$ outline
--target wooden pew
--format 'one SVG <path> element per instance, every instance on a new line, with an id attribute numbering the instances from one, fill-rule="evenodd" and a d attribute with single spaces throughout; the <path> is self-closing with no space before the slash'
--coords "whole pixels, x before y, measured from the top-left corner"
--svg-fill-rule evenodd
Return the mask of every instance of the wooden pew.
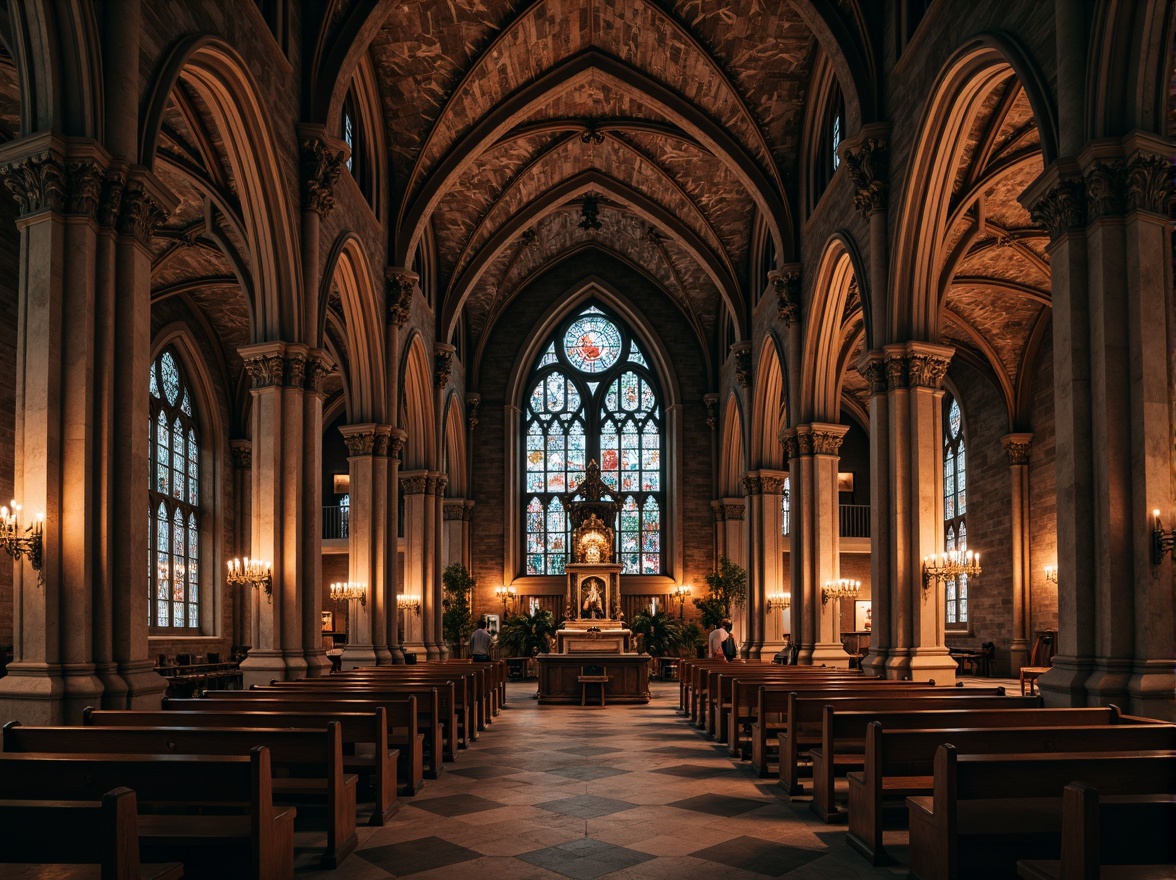
<path id="1" fill-rule="evenodd" d="M 731 681 L 738 678 L 749 679 L 755 677 L 771 680 L 788 681 L 827 680 L 831 678 L 858 681 L 867 680 L 862 671 L 831 667 L 785 667 L 738 661 L 727 663 L 720 661 L 711 661 L 710 665 L 697 668 L 694 673 L 693 720 L 696 725 L 705 729 L 713 736 L 716 728 L 714 706 L 718 692 L 718 685 L 721 680 Z"/>
<path id="2" fill-rule="evenodd" d="M 228 709 L 239 711 L 244 708 L 269 711 L 373 711 L 380 706 L 386 706 L 390 717 L 398 712 L 396 704 L 412 697 L 416 699 L 418 731 L 425 734 L 424 773 L 426 778 L 436 778 L 442 769 L 445 724 L 439 688 L 417 685 L 382 689 L 379 693 L 368 691 L 359 693 L 312 689 L 297 691 L 262 690 L 228 691 L 197 698 L 198 705 L 182 700 L 164 699 L 164 708 L 198 709 L 202 706 L 211 709 Z M 395 734 L 390 731 L 390 741 Z"/>
<path id="3" fill-rule="evenodd" d="M 186 879 L 248 877 L 257 880 L 290 880 L 293 876 L 293 832 L 295 808 L 274 808 L 270 756 L 265 747 L 254 747 L 248 756 L 52 754 L 0 754 L 0 799 L 95 800 L 116 787 L 129 787 L 137 793 L 141 858 L 147 861 L 183 861 Z M 196 815 L 192 810 L 215 805 L 220 815 Z M 168 810 L 172 812 L 142 812 L 146 810 Z"/>
<path id="4" fill-rule="evenodd" d="M 934 762 L 933 795 L 907 798 L 910 827 L 910 877 L 914 880 L 959 880 L 1013 875 L 1017 859 L 1050 858 L 1060 850 L 1061 800 L 1063 788 L 1074 780 L 1086 781 L 1108 794 L 1164 794 L 1176 791 L 1176 751 L 1018 753 L 1014 754 L 960 754 L 952 744 L 939 745 Z"/>
<path id="5" fill-rule="evenodd" d="M 730 744 L 729 720 L 733 710 L 734 682 L 741 681 L 749 683 L 756 682 L 766 685 L 779 684 L 787 687 L 791 682 L 802 683 L 806 682 L 861 684 L 884 680 L 875 678 L 867 678 L 858 670 L 816 667 L 820 672 L 795 675 L 785 671 L 786 667 L 770 667 L 760 670 L 746 670 L 734 672 L 719 669 L 708 671 L 707 707 L 705 726 L 708 733 L 719 742 Z"/>
<path id="6" fill-rule="evenodd" d="M 473 667 L 470 663 L 458 660 L 414 665 L 410 667 L 382 667 L 352 670 L 330 677 L 329 684 L 351 687 L 378 686 L 382 683 L 419 682 L 435 679 L 438 683 L 454 682 L 458 746 L 465 749 L 470 741 L 477 741 L 479 732 L 485 729 L 489 719 L 489 693 L 485 685 L 486 671 Z M 299 682 L 272 682 L 276 684 L 290 685 Z"/>
<path id="7" fill-rule="evenodd" d="M 1063 790 L 1060 860 L 1018 860 L 1018 875 L 1025 880 L 1171 880 L 1176 877 L 1176 837 L 1171 833 L 1176 826 L 1176 793 L 1109 796 L 1101 799 L 1096 788 L 1083 782 L 1073 782 Z"/>
<path id="8" fill-rule="evenodd" d="M 774 677 L 735 675 L 731 676 L 728 718 L 725 727 L 729 754 L 733 757 L 749 757 L 749 748 L 743 728 L 748 728 L 756 721 L 758 690 L 761 685 L 772 686 L 789 681 L 803 683 L 817 679 L 821 681 L 844 681 L 849 683 L 880 680 L 862 676 L 860 672 L 849 670 L 832 670 L 832 674 L 821 676 L 791 676 L 778 674 Z M 720 680 L 720 686 L 725 690 L 727 686 L 727 678 Z M 775 667 L 779 669 L 791 669 L 795 667 Z"/>
<path id="9" fill-rule="evenodd" d="M 122 787 L 105 793 L 99 801 L 0 800 L 0 860 L 5 866 L 1 873 L 9 880 L 38 877 L 60 880 L 179 880 L 183 875 L 183 867 L 179 862 L 141 865 L 136 795 L 132 790 Z"/>
<path id="10" fill-rule="evenodd" d="M 390 723 L 387 709 L 382 706 L 370 712 L 338 712 L 296 713 L 235 711 L 231 712 L 203 711 L 97 710 L 88 706 L 83 713 L 83 726 L 202 727 L 290 727 L 297 728 L 324 727 L 331 720 L 339 722 L 344 752 L 343 759 L 344 770 L 368 779 L 374 794 L 375 804 L 369 820 L 370 825 L 385 825 L 398 811 L 397 788 L 398 762 L 408 765 L 402 773 L 407 796 L 415 795 L 423 785 L 423 734 L 404 735 L 406 760 L 401 760 L 402 750 L 389 745 L 389 733 L 393 723 L 406 730 L 415 728 L 415 698 L 410 698 L 404 716 Z"/>
<path id="11" fill-rule="evenodd" d="M 974 751 L 1009 751 L 1009 746 L 997 738 L 1001 728 L 1047 728 L 1060 732 L 1062 728 L 1074 728 L 1082 731 L 1120 725 L 1136 727 L 1145 720 L 1121 715 L 1115 706 L 1084 708 L 1044 708 L 914 711 L 868 711 L 834 712 L 834 723 L 843 714 L 850 731 L 865 726 L 863 770 L 848 773 L 849 798 L 847 843 L 875 865 L 885 864 L 889 858 L 883 846 L 883 811 L 887 802 L 903 805 L 908 796 L 926 795 L 932 792 L 934 759 L 938 745 L 958 739 Z M 1154 721 L 1149 725 L 1161 731 L 1159 737 L 1171 737 L 1174 728 Z M 1073 742 L 1069 734 L 1055 732 L 1049 743 Z M 1027 741 L 1040 744 L 1042 737 L 1038 732 Z M 975 745 L 979 738 L 990 745 Z"/>
<path id="12" fill-rule="evenodd" d="M 965 688 L 958 686 L 938 687 L 906 683 L 907 687 L 875 689 L 860 688 L 852 692 L 798 692 L 789 698 L 785 721 L 786 727 L 778 732 L 778 776 L 781 786 L 792 796 L 803 794 L 804 790 L 801 782 L 802 760 L 808 758 L 812 749 L 821 750 L 826 707 L 831 705 L 844 710 L 858 708 L 878 711 L 947 708 L 957 705 L 978 709 L 991 708 L 1029 708 L 1039 705 L 1040 700 L 1030 697 L 1014 699 L 1005 695 L 1004 687 Z M 835 752 L 833 769 L 857 769 L 861 767 L 865 730 L 863 725 L 854 749 L 843 736 L 839 763 Z"/>
<path id="13" fill-rule="evenodd" d="M 288 771 L 290 776 L 278 775 L 270 782 L 274 796 L 280 804 L 294 798 L 308 798 L 325 803 L 327 840 L 320 866 L 337 868 L 358 845 L 356 826 L 357 776 L 344 773 L 340 723 L 333 720 L 318 728 L 246 728 L 118 727 L 47 727 L 25 726 L 15 721 L 5 724 L 2 731 L 3 752 L 7 754 L 29 753 L 247 756 L 255 745 L 269 749 L 272 769 Z"/>

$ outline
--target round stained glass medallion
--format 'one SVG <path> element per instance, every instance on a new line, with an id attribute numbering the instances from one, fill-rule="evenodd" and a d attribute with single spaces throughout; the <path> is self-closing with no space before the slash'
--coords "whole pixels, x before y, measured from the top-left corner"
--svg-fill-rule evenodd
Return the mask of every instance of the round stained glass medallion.
<path id="1" fill-rule="evenodd" d="M 573 367 L 587 373 L 599 373 L 613 366 L 621 356 L 622 338 L 619 329 L 610 321 L 601 315 L 589 314 L 576 319 L 568 328 L 564 337 L 564 348 L 566 356 Z"/>

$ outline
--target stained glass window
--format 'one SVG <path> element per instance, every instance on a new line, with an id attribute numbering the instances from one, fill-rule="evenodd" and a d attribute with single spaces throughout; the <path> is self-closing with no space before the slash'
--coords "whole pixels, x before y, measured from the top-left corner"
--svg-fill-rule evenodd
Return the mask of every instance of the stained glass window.
<path id="1" fill-rule="evenodd" d="M 945 551 L 967 551 L 966 508 L 966 452 L 961 409 L 958 402 L 950 395 L 945 395 L 943 423 L 944 447 L 943 472 Z M 968 623 L 967 590 L 967 576 L 960 576 L 945 583 L 945 623 L 948 629 L 965 629 Z"/>
<path id="2" fill-rule="evenodd" d="M 784 476 L 783 489 L 781 501 L 781 518 L 782 522 L 781 533 L 784 537 L 790 534 L 790 476 Z"/>
<path id="3" fill-rule="evenodd" d="M 153 475 L 150 485 L 149 572 L 150 626 L 153 631 L 199 632 L 200 564 L 200 448 L 192 398 L 180 363 L 172 349 L 165 349 L 152 365 L 150 380 L 150 440 Z"/>
<path id="4" fill-rule="evenodd" d="M 627 330 L 597 306 L 587 306 L 556 332 L 535 366 L 523 421 L 523 481 L 526 528 L 526 574 L 562 574 L 567 560 L 568 525 L 563 495 L 579 488 L 590 459 L 599 461 L 603 480 L 621 496 L 624 506 L 617 525 L 618 555 L 626 574 L 660 574 L 662 570 L 663 441 L 658 387 L 644 355 Z"/>

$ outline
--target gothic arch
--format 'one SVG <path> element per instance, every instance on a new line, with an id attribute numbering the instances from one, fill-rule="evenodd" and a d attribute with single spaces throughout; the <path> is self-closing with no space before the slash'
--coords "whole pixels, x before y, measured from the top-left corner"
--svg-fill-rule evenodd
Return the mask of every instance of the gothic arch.
<path id="1" fill-rule="evenodd" d="M 1056 122 L 1045 83 L 1029 56 L 1009 36 L 987 34 L 975 37 L 959 48 L 944 66 L 928 98 L 902 198 L 893 253 L 899 256 L 892 265 L 889 303 L 884 315 L 875 315 L 886 341 L 939 340 L 942 299 L 945 293 L 940 282 L 954 177 L 969 126 L 989 93 L 1012 74 L 1024 90 L 1038 130 L 1043 163 L 1047 165 L 1057 157 Z M 871 342 L 878 343 L 878 331 Z"/>
<path id="2" fill-rule="evenodd" d="M 813 33 L 834 71 L 845 101 L 847 132 L 857 135 L 863 125 L 876 121 L 878 110 L 878 96 L 874 70 L 876 62 L 871 50 L 871 42 L 866 35 L 867 28 L 858 2 L 848 3 L 852 17 L 852 23 L 845 21 L 837 6 L 813 0 L 793 0 L 793 6 Z"/>
<path id="3" fill-rule="evenodd" d="M 407 435 L 404 447 L 403 469 L 408 470 L 428 469 L 435 465 L 431 453 L 436 448 L 434 443 L 435 431 L 434 398 L 431 363 L 420 332 L 414 332 L 406 344 L 401 373 L 402 377 L 403 401 L 401 408 L 401 427 Z"/>
<path id="4" fill-rule="evenodd" d="M 752 414 L 751 459 L 754 469 L 758 467 L 781 470 L 788 468 L 788 462 L 784 460 L 783 448 L 779 441 L 779 433 L 787 424 L 786 385 L 778 341 L 770 334 L 763 339 L 758 367 L 755 372 L 756 380 Z"/>
<path id="5" fill-rule="evenodd" d="M 291 231 L 297 227 L 295 212 L 287 196 L 286 176 L 277 161 L 276 139 L 271 129 L 271 116 L 263 105 L 261 93 L 236 50 L 223 41 L 205 34 L 184 38 L 171 49 L 150 89 L 143 122 L 140 149 L 141 164 L 154 169 L 164 112 L 170 95 L 182 78 L 199 93 L 210 110 L 237 183 L 243 222 L 253 268 L 252 341 L 303 341 L 309 333 L 303 322 L 302 276 L 298 262 L 299 249 Z"/>
<path id="6" fill-rule="evenodd" d="M 743 497 L 742 482 L 747 473 L 747 461 L 745 450 L 742 409 L 737 394 L 730 393 L 724 412 L 720 444 L 721 448 L 719 466 L 719 489 L 721 497 Z"/>
<path id="7" fill-rule="evenodd" d="M 1135 129 L 1165 136 L 1167 123 L 1173 30 L 1176 25 L 1176 10 L 1170 0 L 1111 0 L 1096 5 L 1091 28 L 1085 105 L 1087 109 L 1086 132 L 1089 139 L 1120 137 Z"/>
<path id="8" fill-rule="evenodd" d="M 338 291 L 346 333 L 346 353 L 348 420 L 352 423 L 384 421 L 384 329 L 377 305 L 378 299 L 370 263 L 359 239 L 353 233 L 345 232 L 336 240 L 326 262 L 319 294 L 319 317 L 316 337 L 318 346 L 323 346 L 326 338 L 326 324 L 333 288 Z M 343 362 L 336 353 L 337 362 L 343 367 Z"/>
<path id="9" fill-rule="evenodd" d="M 441 467 L 448 478 L 447 495 L 457 498 L 466 498 L 468 493 L 466 436 L 464 412 L 464 403 L 456 393 L 452 393 L 446 398 L 443 434 L 443 447 Z"/>
<path id="10" fill-rule="evenodd" d="M 838 422 L 843 374 L 846 367 L 845 334 L 844 326 L 846 307 L 850 297 L 851 282 L 862 276 L 851 252 L 852 240 L 843 233 L 838 233 L 827 243 L 811 293 L 808 319 L 805 329 L 801 363 L 801 396 L 796 417 L 800 422 L 817 421 Z"/>
<path id="11" fill-rule="evenodd" d="M 331 2 L 323 17 L 311 65 L 312 75 L 308 77 L 307 92 L 308 121 L 324 123 L 331 131 L 338 128 L 344 99 L 350 79 L 360 66 L 370 61 L 369 48 L 393 5 L 393 0 L 370 0 L 358 3 Z M 343 11 L 341 20 L 335 20 L 339 10 Z"/>

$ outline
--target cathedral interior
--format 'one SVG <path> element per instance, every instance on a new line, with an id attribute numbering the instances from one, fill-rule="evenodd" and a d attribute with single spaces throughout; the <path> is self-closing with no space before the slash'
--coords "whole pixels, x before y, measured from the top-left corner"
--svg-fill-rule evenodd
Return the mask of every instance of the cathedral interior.
<path id="1" fill-rule="evenodd" d="M 292 0 L 151 2 L 5 0 L 0 12 L 0 496 L 20 505 L 4 519 L 0 593 L 0 717 L 44 724 L 77 723 L 84 707 L 156 708 L 168 684 L 155 667 L 178 654 L 238 660 L 244 683 L 327 676 L 340 650 L 342 669 L 460 655 L 444 630 L 443 571 L 461 562 L 475 578 L 474 614 L 567 613 L 571 496 L 594 465 L 619 505 L 604 554 L 620 569 L 605 614 L 629 618 L 651 606 L 696 622 L 709 575 L 725 557 L 747 571 L 747 599 L 733 609 L 733 635 L 744 660 L 863 668 L 884 678 L 956 680 L 958 654 L 992 642 L 991 675 L 1016 678 L 1044 637 L 1055 649 L 1037 684 L 1047 707 L 1120 706 L 1141 717 L 1176 719 L 1172 531 L 1176 521 L 1176 306 L 1173 295 L 1174 7 L 1170 1 L 858 0 Z"/>

